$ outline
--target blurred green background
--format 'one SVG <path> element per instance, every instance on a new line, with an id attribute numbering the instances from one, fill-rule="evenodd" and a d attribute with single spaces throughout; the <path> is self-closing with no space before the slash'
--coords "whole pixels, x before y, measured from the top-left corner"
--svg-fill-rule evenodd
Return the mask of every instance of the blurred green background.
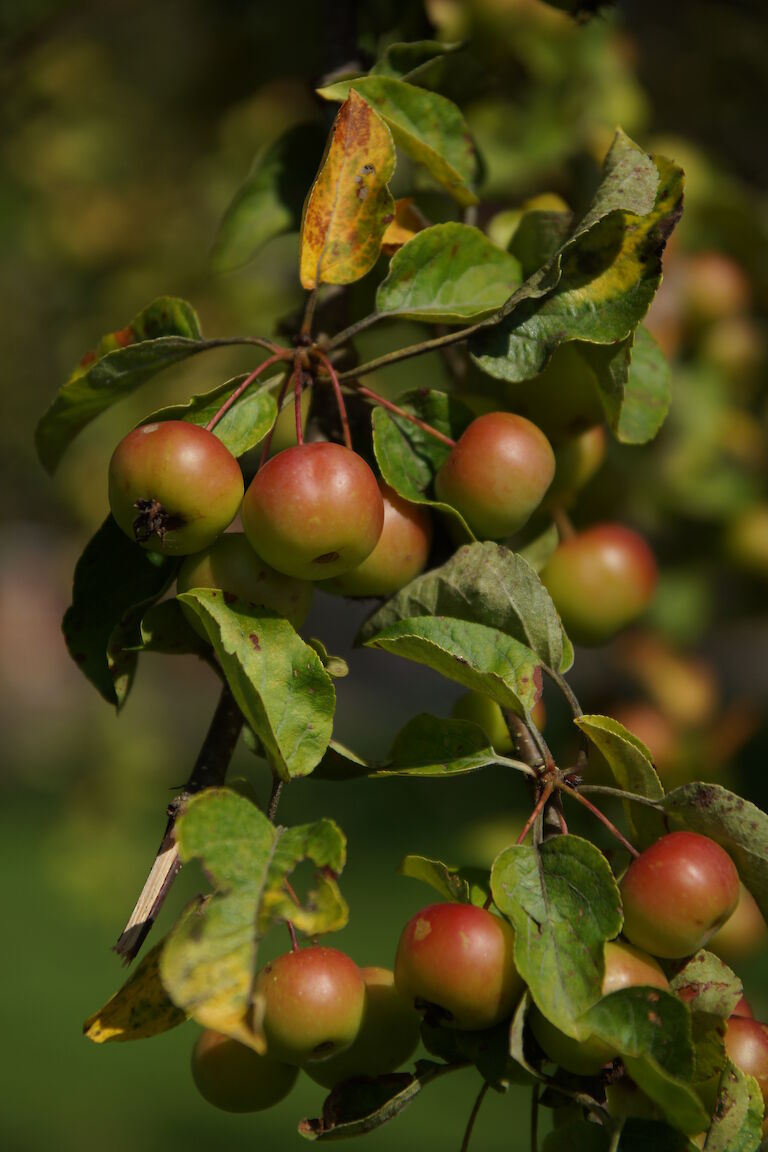
<path id="1" fill-rule="evenodd" d="M 659 665 L 628 643 L 579 656 L 573 679 L 586 707 L 597 711 L 623 690 L 630 702 L 665 695 L 685 748 L 669 771 L 721 779 L 766 802 L 764 713 L 768 692 L 765 564 L 734 565 L 722 539 L 741 509 L 766 499 L 764 321 L 768 299 L 767 159 L 761 143 L 768 73 L 763 3 L 633 1 L 581 24 L 534 0 L 461 0 L 255 3 L 250 0 L 7 0 L 0 14 L 0 243 L 3 517 L 0 598 L 3 753 L 0 781 L 0 858 L 4 883 L 4 946 L 0 955 L 0 1146 L 18 1152 L 185 1148 L 300 1147 L 295 1122 L 319 1108 L 323 1092 L 307 1081 L 276 1111 L 251 1119 L 218 1114 L 196 1096 L 187 1071 L 192 1025 L 143 1044 L 97 1047 L 81 1039 L 81 1021 L 114 991 L 124 976 L 111 947 L 133 905 L 162 831 L 164 806 L 188 773 L 216 700 L 214 676 L 193 660 L 145 657 L 127 707 L 117 719 L 69 661 L 59 631 L 75 558 L 106 512 L 106 464 L 116 441 L 152 408 L 212 387 L 250 363 L 242 351 L 210 354 L 156 380 L 83 432 L 53 480 L 38 467 L 32 443 L 34 423 L 72 367 L 101 334 L 121 326 L 154 296 L 167 292 L 193 301 L 208 334 L 274 333 L 281 318 L 302 306 L 294 235 L 271 242 L 253 265 L 222 279 L 210 274 L 208 256 L 218 220 L 257 152 L 289 125 L 318 114 L 313 88 L 323 75 L 344 65 L 367 67 L 390 42 L 418 38 L 472 39 L 473 48 L 446 77 L 444 90 L 464 105 L 485 162 L 484 192 L 494 212 L 550 191 L 578 206 L 617 123 L 650 147 L 657 140 L 688 169 L 688 207 L 679 256 L 715 248 L 736 262 L 750 288 L 745 313 L 755 349 L 748 371 L 724 369 L 699 333 L 667 342 L 674 361 L 674 417 L 653 449 L 613 450 L 606 468 L 613 482 L 594 485 L 575 518 L 625 514 L 650 533 L 668 569 L 646 634 L 684 675 L 660 685 Z M 361 963 L 390 965 L 403 920 L 430 898 L 427 890 L 394 874 L 406 850 L 461 863 L 487 863 L 522 821 L 524 798 L 519 782 L 495 770 L 449 783 L 363 782 L 340 787 L 307 781 L 286 790 L 281 820 L 334 816 L 349 833 L 349 866 L 343 886 L 352 914 L 339 942 Z M 351 677 L 338 683 L 338 736 L 364 753 L 383 753 L 398 727 L 417 710 L 446 713 L 459 692 L 425 672 L 373 653 L 353 651 Z M 365 1148 L 456 1148 L 479 1081 L 470 1071 L 440 1082 L 397 1122 L 366 1139 Z M 476 1128 L 476 1148 L 491 1152 L 528 1148 L 526 1099 L 489 1098 Z M 344 655 L 365 608 L 318 595 L 307 630 Z M 445 366 L 436 359 L 380 374 L 377 387 L 395 390 L 445 381 Z M 760 951 L 739 965 L 755 1008 L 768 1015 L 765 956 Z M 169 900 L 156 936 L 204 881 L 189 869 Z M 365 359 L 406 335 L 391 327 L 359 343 Z M 233 771 L 267 788 L 253 760 L 240 749 Z M 550 702 L 552 741 L 557 745 L 565 719 Z M 351 308 L 363 308 L 370 286 L 353 290 Z"/>

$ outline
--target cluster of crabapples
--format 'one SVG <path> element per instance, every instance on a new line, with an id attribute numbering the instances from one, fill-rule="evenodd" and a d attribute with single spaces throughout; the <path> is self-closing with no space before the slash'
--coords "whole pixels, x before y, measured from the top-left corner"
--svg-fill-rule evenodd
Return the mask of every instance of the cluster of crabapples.
<path id="1" fill-rule="evenodd" d="M 115 521 L 128 536 L 146 549 L 185 558 L 179 574 L 179 591 L 211 586 L 278 612 L 299 629 L 308 612 L 314 583 L 335 594 L 366 597 L 388 597 L 424 571 L 433 539 L 429 508 L 406 500 L 379 478 L 360 454 L 336 442 L 308 442 L 279 451 L 260 467 L 246 491 L 239 463 L 211 431 L 186 421 L 171 421 L 141 425 L 121 440 L 109 465 L 109 501 Z M 435 476 L 435 498 L 457 509 L 478 539 L 504 540 L 521 529 L 544 500 L 558 501 L 566 488 L 579 488 L 601 463 L 603 447 L 602 428 L 595 428 L 556 453 L 540 428 L 522 415 L 503 411 L 478 415 L 457 441 Z M 599 524 L 563 540 L 541 573 L 568 631 L 578 643 L 600 644 L 638 616 L 648 604 L 655 587 L 656 565 L 649 547 L 636 532 L 619 524 Z M 222 535 L 240 511 L 244 532 Z"/>
<path id="2" fill-rule="evenodd" d="M 329 1090 L 348 1080 L 381 1076 L 395 1071 L 412 1056 L 419 1041 L 421 1022 L 429 1026 L 424 1040 L 437 1028 L 479 1033 L 510 1020 L 525 988 L 515 963 L 515 933 L 509 922 L 489 909 L 463 903 L 435 903 L 421 910 L 406 924 L 397 947 L 393 969 L 359 968 L 345 952 L 315 944 L 289 952 L 263 967 L 254 986 L 267 1052 L 262 1055 L 233 1039 L 209 1030 L 199 1035 L 191 1057 L 194 1080 L 204 1099 L 226 1111 L 262 1111 L 286 1097 L 302 1069 L 315 1081 Z M 669 989 L 668 973 L 710 941 L 735 912 L 740 898 L 739 876 L 729 855 L 715 842 L 701 834 L 683 831 L 664 835 L 632 861 L 620 884 L 625 919 L 622 938 L 604 944 L 603 997 L 628 986 Z M 614 1093 L 616 1051 L 595 1035 L 579 1042 L 562 1033 L 535 1005 L 528 1016 L 528 1027 L 544 1063 L 554 1063 L 570 1074 L 594 1077 L 606 1070 Z M 755 1020 L 743 998 L 727 1023 L 724 1040 L 728 1056 L 768 1094 L 768 1027 Z M 624 1078 L 621 1092 L 649 1114 L 653 1106 Z"/>

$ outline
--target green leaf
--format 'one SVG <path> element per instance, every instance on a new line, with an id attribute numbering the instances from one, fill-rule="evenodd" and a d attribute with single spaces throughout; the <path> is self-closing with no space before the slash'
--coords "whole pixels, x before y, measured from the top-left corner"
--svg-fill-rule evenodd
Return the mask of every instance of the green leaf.
<path id="1" fill-rule="evenodd" d="M 300 638 L 289 623 L 267 609 L 245 604 L 215 589 L 196 589 L 181 595 L 177 598 L 194 610 L 202 623 L 215 650 L 225 677 L 246 720 L 263 745 L 274 771 L 285 781 L 309 774 L 321 760 L 331 738 L 335 701 L 333 683 L 316 652 Z"/>
<path id="2" fill-rule="evenodd" d="M 62 626 L 67 647 L 74 661 L 106 700 L 120 708 L 127 698 L 136 668 L 137 654 L 134 647 L 138 639 L 140 621 L 147 607 L 162 595 L 175 577 L 178 561 L 152 556 L 127 538 L 110 515 L 90 540 L 75 567 L 72 604 L 64 615 Z"/>
<path id="3" fill-rule="evenodd" d="M 76 435 L 96 417 L 160 371 L 209 347 L 202 337 L 197 317 L 191 306 L 182 299 L 161 296 L 136 316 L 126 328 L 104 337 L 96 349 L 86 355 L 64 385 L 37 425 L 35 437 L 39 458 L 49 472 L 54 471 L 64 452 Z"/>
<path id="4" fill-rule="evenodd" d="M 641 1089 L 657 1106 L 672 1126 L 689 1135 L 694 1135 L 706 1129 L 709 1117 L 693 1087 L 684 1081 L 670 1074 L 651 1058 L 641 1058 L 625 1056 L 624 1063 L 628 1073 Z"/>
<path id="5" fill-rule="evenodd" d="M 466 774 L 498 760 L 485 732 L 476 724 L 467 721 L 442 718 L 423 713 L 411 719 L 396 736 L 382 771 L 376 775 L 401 775 L 429 777 Z"/>
<path id="6" fill-rule="evenodd" d="M 517 641 L 491 627 L 441 616 L 423 617 L 402 620 L 380 631 L 366 642 L 366 646 L 378 648 L 427 666 L 446 678 L 489 696 L 502 706 L 527 715 L 540 697 L 541 671 L 535 654 Z"/>
<path id="7" fill-rule="evenodd" d="M 325 135 L 319 124 L 306 123 L 293 126 L 275 141 L 261 150 L 254 160 L 250 173 L 233 198 L 222 219 L 214 243 L 211 256 L 214 271 L 226 274 L 249 263 L 265 243 L 281 234 L 299 230 L 304 199 L 315 174 L 324 147 Z"/>
<path id="8" fill-rule="evenodd" d="M 620 723 L 609 717 L 596 715 L 584 715 L 574 720 L 577 726 L 603 755 L 620 789 L 653 800 L 661 799 L 664 795 L 664 790 L 653 765 L 651 754 L 642 742 Z M 626 802 L 624 806 L 626 817 L 633 837 L 642 847 L 646 847 L 664 833 L 665 828 L 663 812 L 641 805 L 636 805 Z"/>
<path id="9" fill-rule="evenodd" d="M 514 233 L 509 246 L 509 252 L 519 260 L 522 270 L 523 276 L 526 280 L 533 275 L 556 255 L 567 239 L 573 222 L 572 213 L 535 210 L 524 213 Z"/>
<path id="10" fill-rule="evenodd" d="M 396 144 L 413 159 L 426 167 L 433 179 L 450 193 L 459 204 L 466 206 L 478 202 L 473 187 L 477 174 L 477 160 L 468 127 L 458 107 L 446 98 L 389 76 L 374 75 L 338 83 L 318 91 L 327 100 L 344 100 L 352 88 L 377 111 L 389 126 Z"/>
<path id="11" fill-rule="evenodd" d="M 662 425 L 668 412 L 671 398 L 669 365 L 663 353 L 647 329 L 640 325 L 626 340 L 615 346 L 581 345 L 580 351 L 595 372 L 601 399 L 609 425 L 620 442 L 630 444 L 643 444 L 653 439 Z"/>
<path id="12" fill-rule="evenodd" d="M 429 1083 L 454 1070 L 456 1066 L 421 1060 L 416 1063 L 414 1074 L 394 1073 L 374 1079 L 349 1081 L 338 1086 L 326 1100 L 321 1117 L 301 1121 L 298 1129 L 300 1134 L 310 1140 L 340 1140 L 362 1135 L 375 1129 L 397 1116 Z"/>
<path id="13" fill-rule="evenodd" d="M 588 1032 L 597 1036 L 624 1058 L 651 1059 L 672 1075 L 689 1079 L 693 1072 L 693 1052 L 689 1009 L 675 996 L 658 988 L 644 987 L 626 987 L 601 998 L 585 1015 L 584 1022 L 588 1027 Z"/>
<path id="14" fill-rule="evenodd" d="M 460 46 L 444 44 L 440 41 L 423 40 L 412 42 L 390 44 L 381 57 L 370 70 L 369 75 L 384 76 L 406 80 L 413 84 L 418 83 L 421 73 L 435 60 L 455 51 Z"/>
<path id="15" fill-rule="evenodd" d="M 559 546 L 560 540 L 558 529 L 554 523 L 550 523 L 543 531 L 536 530 L 536 534 L 516 548 L 516 554 L 526 560 L 537 574 L 541 571 Z M 572 652 L 568 664 L 572 663 Z"/>
<path id="16" fill-rule="evenodd" d="M 491 243 L 479 229 L 463 224 L 451 222 L 429 227 L 418 233 L 393 255 L 387 277 L 379 286 L 376 297 L 376 310 L 382 314 L 445 323 L 459 323 L 495 312 L 523 281 L 519 261 Z"/>
<path id="17" fill-rule="evenodd" d="M 435 475 L 449 454 L 451 448 L 416 425 L 377 406 L 372 412 L 373 448 L 382 478 L 403 497 L 412 502 L 429 506 L 452 518 L 466 538 L 472 539 L 473 535 L 460 514 L 449 505 L 434 500 L 431 494 Z M 413 391 L 398 398 L 398 405 L 452 439 L 457 439 L 473 419 L 473 414 L 464 404 L 445 393 L 437 391 Z"/>
<path id="18" fill-rule="evenodd" d="M 712 953 L 700 949 L 670 980 L 670 988 L 678 997 L 688 1004 L 691 1011 L 712 1014 L 727 1020 L 743 994 L 741 981 L 724 962 Z"/>
<path id="19" fill-rule="evenodd" d="M 717 1103 L 704 1146 L 705 1152 L 756 1152 L 761 1147 L 764 1106 L 761 1092 L 757 1082 L 753 1077 L 746 1075 L 729 1060 L 721 1076 Z"/>
<path id="20" fill-rule="evenodd" d="M 563 835 L 544 842 L 539 849 L 518 844 L 503 851 L 494 862 L 490 881 L 496 907 L 510 919 L 515 929 L 515 962 L 538 1008 L 552 1023 L 575 1039 L 584 1039 L 591 1029 L 584 1023 L 584 1014 L 600 999 L 604 972 L 604 942 L 617 936 L 623 922 L 618 888 L 606 859 L 592 843 L 572 835 Z"/>
<path id="21" fill-rule="evenodd" d="M 734 860 L 742 880 L 754 897 L 764 917 L 768 918 L 768 816 L 753 804 L 718 785 L 694 782 L 681 786 L 665 796 L 663 806 L 673 829 L 685 828 L 706 835 L 721 845 Z"/>
<path id="22" fill-rule="evenodd" d="M 310 638 L 307 642 L 309 646 L 315 650 L 328 674 L 334 678 L 345 678 L 349 673 L 349 667 L 347 663 L 343 658 L 331 655 L 322 641 L 316 638 Z"/>
<path id="23" fill-rule="evenodd" d="M 147 651 L 165 654 L 189 654 L 204 655 L 210 651 L 209 647 L 194 630 L 175 599 L 168 599 L 152 605 L 142 617 L 140 627 L 140 643 L 136 645 L 135 651 Z"/>
<path id="24" fill-rule="evenodd" d="M 682 209 L 682 173 L 668 161 L 659 160 L 659 193 L 653 210 L 641 215 L 626 211 L 608 213 L 586 231 L 580 226 L 560 254 L 561 273 L 556 287 L 542 299 L 524 301 L 496 327 L 482 331 L 470 339 L 470 351 L 479 368 L 491 375 L 514 383 L 539 375 L 559 344 L 573 339 L 596 344 L 612 344 L 626 338 L 644 316 L 660 282 L 662 251 Z"/>
<path id="25" fill-rule="evenodd" d="M 365 641 L 400 620 L 423 616 L 448 616 L 485 625 L 498 630 L 531 648 L 546 666 L 555 670 L 565 670 L 571 662 L 572 654 L 550 596 L 533 569 L 525 559 L 497 542 L 488 541 L 463 546 L 444 564 L 415 579 L 371 615 L 360 629 L 358 640 Z"/>
<path id="26" fill-rule="evenodd" d="M 399 875 L 421 881 L 435 890 L 449 901 L 469 903 L 482 907 L 485 903 L 489 894 L 488 872 L 480 869 L 472 868 L 459 869 L 447 865 L 440 861 L 409 853 L 402 861 L 398 869 Z"/>
<path id="27" fill-rule="evenodd" d="M 185 1022 L 187 1016 L 169 998 L 160 978 L 159 964 L 163 943 L 161 942 L 145 956 L 122 987 L 104 1006 L 85 1021 L 83 1029 L 85 1037 L 96 1043 L 121 1042 L 146 1038 L 160 1034 Z"/>
<path id="28" fill-rule="evenodd" d="M 290 919 L 299 931 L 311 934 L 337 930 L 347 922 L 347 909 L 334 878 L 344 867 L 346 853 L 345 836 L 331 819 L 291 828 L 274 826 L 250 800 L 229 789 L 208 789 L 191 798 L 176 826 L 176 839 L 183 864 L 198 858 L 216 888 L 212 896 L 195 915 L 182 919 L 168 936 L 161 957 L 161 976 L 166 989 L 176 1004 L 203 1026 L 217 1029 L 261 1051 L 264 1040 L 253 1025 L 252 988 L 260 941 L 273 924 Z M 299 903 L 285 883 L 298 864 L 308 860 L 319 869 L 307 895 Z"/>
<path id="29" fill-rule="evenodd" d="M 623 1125 L 619 1147 L 619 1152 L 648 1152 L 649 1148 L 656 1152 L 696 1152 L 698 1145 L 691 1140 L 676 1128 L 664 1123 L 646 1119 L 630 1118 Z"/>
<path id="30" fill-rule="evenodd" d="M 270 389 L 275 382 L 274 378 L 266 381 L 256 380 L 214 426 L 213 432 L 234 456 L 241 456 L 261 441 L 273 425 L 277 417 L 277 404 Z M 192 397 L 187 403 L 166 407 L 155 412 L 144 421 L 186 420 L 199 426 L 205 426 L 235 390 L 247 377 L 243 374 L 224 383 L 207 393 Z"/>

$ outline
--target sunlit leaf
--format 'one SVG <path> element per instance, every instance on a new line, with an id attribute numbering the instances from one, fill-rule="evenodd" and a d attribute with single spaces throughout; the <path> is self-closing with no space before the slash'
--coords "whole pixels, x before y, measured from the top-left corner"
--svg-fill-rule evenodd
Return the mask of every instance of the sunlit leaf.
<path id="1" fill-rule="evenodd" d="M 276 400 L 270 389 L 276 381 L 272 379 L 265 381 L 257 378 L 216 424 L 213 432 L 236 458 L 242 455 L 260 442 L 274 424 L 277 416 Z M 245 379 L 245 375 L 241 375 L 222 384 L 210 392 L 192 397 L 188 402 L 163 408 L 148 416 L 146 421 L 184 420 L 204 427 Z"/>
<path id="2" fill-rule="evenodd" d="M 147 1038 L 167 1031 L 185 1022 L 187 1016 L 169 998 L 160 977 L 159 964 L 163 943 L 154 948 L 144 957 L 123 986 L 102 1008 L 87 1019 L 83 1026 L 84 1036 L 95 1043 L 120 1042 Z"/>
<path id="3" fill-rule="evenodd" d="M 172 297 L 160 297 L 136 316 L 128 326 L 103 338 L 95 350 L 85 355 L 38 423 L 35 440 L 39 457 L 48 471 L 53 471 L 73 438 L 97 416 L 162 370 L 210 347 L 202 338 L 197 316 L 189 303 Z"/>
<path id="4" fill-rule="evenodd" d="M 654 801 L 663 798 L 664 791 L 653 764 L 650 752 L 637 737 L 621 724 L 610 717 L 595 715 L 589 715 L 576 718 L 575 723 L 603 755 L 620 789 Z M 664 820 L 663 813 L 646 806 L 626 802 L 624 806 L 626 816 L 634 837 L 643 848 L 655 840 L 664 833 Z"/>

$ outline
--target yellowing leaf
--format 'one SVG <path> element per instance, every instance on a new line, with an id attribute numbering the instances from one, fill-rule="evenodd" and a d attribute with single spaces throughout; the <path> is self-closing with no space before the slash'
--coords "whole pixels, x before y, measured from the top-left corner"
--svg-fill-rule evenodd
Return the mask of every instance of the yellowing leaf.
<path id="1" fill-rule="evenodd" d="M 347 284 L 361 278 L 374 264 L 380 253 L 382 236 L 394 217 L 394 202 L 387 186 L 395 167 L 395 151 L 390 131 L 379 115 L 355 91 L 351 91 L 336 118 L 327 149 L 305 206 L 300 236 L 300 277 L 303 288 L 313 289 L 320 284 Z"/>
<path id="2" fill-rule="evenodd" d="M 114 1041 L 121 1042 L 152 1037 L 172 1028 L 186 1021 L 186 1014 L 169 999 L 161 980 L 159 970 L 159 960 L 163 945 L 159 944 L 146 956 L 123 987 L 98 1011 L 86 1020 L 83 1027 L 84 1035 L 92 1041 L 99 1044 Z"/>
<path id="3" fill-rule="evenodd" d="M 419 232 L 428 227 L 428 222 L 410 196 L 395 200 L 395 214 L 394 218 L 385 230 L 382 240 L 382 251 L 387 255 L 392 255 L 404 244 Z"/>

